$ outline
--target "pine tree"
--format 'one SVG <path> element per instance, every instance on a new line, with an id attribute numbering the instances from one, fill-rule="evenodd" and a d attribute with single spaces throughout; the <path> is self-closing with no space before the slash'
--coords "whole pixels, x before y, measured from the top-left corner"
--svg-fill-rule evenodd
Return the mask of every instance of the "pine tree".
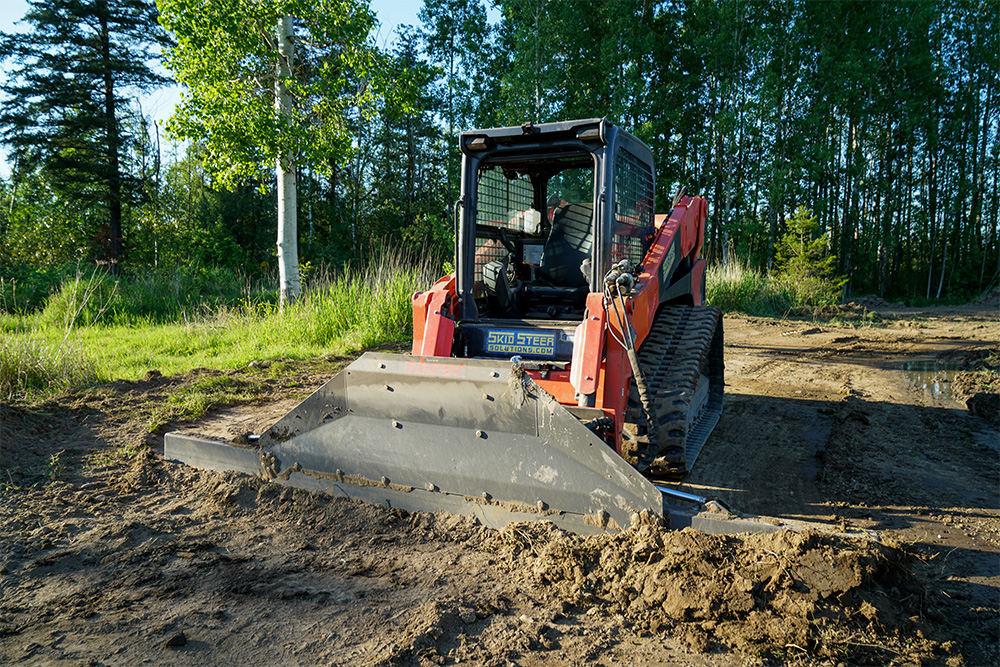
<path id="1" fill-rule="evenodd" d="M 95 199 L 103 213 L 93 237 L 105 239 L 104 252 L 113 264 L 123 258 L 122 207 L 131 185 L 122 165 L 123 154 L 129 144 L 128 127 L 124 120 L 131 96 L 169 81 L 153 69 L 160 48 L 169 44 L 167 35 L 158 25 L 155 4 L 144 0 L 30 0 L 23 21 L 32 27 L 30 32 L 0 34 L 0 58 L 9 70 L 0 101 L 0 141 L 11 148 L 21 171 L 42 167 L 55 186 L 66 196 Z"/>
<path id="2" fill-rule="evenodd" d="M 796 211 L 787 221 L 787 230 L 776 247 L 776 258 L 778 267 L 805 301 L 821 305 L 837 302 L 844 281 L 833 274 L 836 257 L 830 253 L 830 239 L 826 233 L 822 233 L 816 217 L 805 206 L 799 206 Z"/>

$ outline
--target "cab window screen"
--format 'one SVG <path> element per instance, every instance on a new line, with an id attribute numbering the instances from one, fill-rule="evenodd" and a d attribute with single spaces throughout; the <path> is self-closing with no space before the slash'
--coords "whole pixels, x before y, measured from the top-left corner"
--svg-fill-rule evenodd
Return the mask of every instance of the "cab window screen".
<path id="1" fill-rule="evenodd" d="M 616 155 L 614 192 L 615 198 L 615 228 L 612 242 L 611 257 L 613 263 L 627 258 L 631 264 L 641 262 L 648 248 L 648 241 L 654 230 L 653 220 L 654 210 L 652 173 L 650 167 L 629 151 L 621 148 Z"/>
<path id="2" fill-rule="evenodd" d="M 478 230 L 485 227 L 513 229 L 516 212 L 528 209 L 532 204 L 533 189 L 530 179 L 525 175 L 518 174 L 513 178 L 508 178 L 500 168 L 486 167 L 480 174 L 478 183 L 476 224 Z M 507 257 L 507 251 L 500 242 L 492 235 L 481 234 L 477 232 L 475 258 L 473 294 L 477 298 L 486 295 L 486 289 L 483 280 L 483 266 L 492 261 L 502 260 Z"/>
<path id="3" fill-rule="evenodd" d="M 507 177 L 500 168 L 487 168 L 480 175 L 478 184 L 477 209 L 477 224 L 495 227 L 510 227 L 510 221 L 517 212 L 528 209 L 532 205 L 533 189 L 528 176 L 519 174 L 512 179 Z"/>

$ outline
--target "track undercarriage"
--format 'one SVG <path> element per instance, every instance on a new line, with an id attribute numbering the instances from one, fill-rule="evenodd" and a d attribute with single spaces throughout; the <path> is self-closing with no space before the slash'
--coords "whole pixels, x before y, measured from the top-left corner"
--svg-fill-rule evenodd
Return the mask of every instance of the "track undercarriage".
<path id="1" fill-rule="evenodd" d="M 723 398 L 723 333 L 721 310 L 712 307 L 665 306 L 659 311 L 648 336 L 638 352 L 639 363 L 655 405 L 654 425 L 649 424 L 645 418 L 635 384 L 631 385 L 622 444 L 622 455 L 634 465 L 646 468 L 649 477 L 681 478 L 690 470 L 721 415 Z M 659 430 L 658 436 L 651 444 L 649 434 L 651 427 Z M 650 451 L 655 444 L 657 451 Z"/>

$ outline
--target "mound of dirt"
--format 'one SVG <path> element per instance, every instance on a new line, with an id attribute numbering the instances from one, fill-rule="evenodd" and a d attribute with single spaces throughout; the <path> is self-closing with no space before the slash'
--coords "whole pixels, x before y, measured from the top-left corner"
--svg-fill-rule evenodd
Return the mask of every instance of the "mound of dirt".
<path id="1" fill-rule="evenodd" d="M 969 305 L 980 306 L 987 306 L 1000 311 L 1000 286 L 980 296 L 977 300 L 971 301 Z"/>
<path id="2" fill-rule="evenodd" d="M 895 303 L 889 302 L 883 298 L 876 295 L 865 295 L 867 296 L 857 297 L 852 299 L 844 305 L 871 310 L 894 309 L 904 308 L 906 304 L 900 303 Z"/>
<path id="3" fill-rule="evenodd" d="M 513 571 L 555 597 L 591 614 L 611 614 L 640 633 L 666 633 L 682 639 L 698 652 L 726 649 L 749 655 L 781 656 L 796 652 L 832 658 L 849 654 L 859 663 L 881 664 L 887 654 L 901 655 L 913 661 L 935 655 L 941 660 L 954 650 L 951 644 L 941 644 L 921 621 L 922 615 L 937 613 L 927 607 L 922 585 L 910 574 L 910 558 L 896 547 L 809 532 L 783 531 L 764 535 L 712 536 L 688 529 L 673 531 L 643 524 L 621 534 L 579 537 L 539 524 L 516 524 L 485 538 L 489 546 L 504 554 Z"/>
<path id="4" fill-rule="evenodd" d="M 890 655 L 912 663 L 960 661 L 956 648 L 924 624 L 937 614 L 923 584 L 909 572 L 910 556 L 895 547 L 811 533 L 782 532 L 758 536 L 714 536 L 644 524 L 615 535 L 574 536 L 545 523 L 515 524 L 496 532 L 463 517 L 407 513 L 285 487 L 236 473 L 212 473 L 166 463 L 145 450 L 108 468 L 100 480 L 79 487 L 59 481 L 20 496 L 0 516 L 17 535 L 0 548 L 0 574 L 18 575 L 0 603 L 0 636 L 24 638 L 21 650 L 8 643 L 7 658 L 41 660 L 60 656 L 60 648 L 39 641 L 80 633 L 83 622 L 98 614 L 112 644 L 139 624 L 146 644 L 120 654 L 125 663 L 146 654 L 170 663 L 172 651 L 204 652 L 226 641 L 233 628 L 252 627 L 265 646 L 292 632 L 299 648 L 273 649 L 248 661 L 259 664 L 304 660 L 311 663 L 355 664 L 335 657 L 329 643 L 313 640 L 309 628 L 371 644 L 360 663 L 420 665 L 466 663 L 502 667 L 543 651 L 569 651 L 580 663 L 591 663 L 627 638 L 680 642 L 694 652 L 731 652 L 760 659 L 802 656 L 850 660 L 855 664 L 884 664 Z M 44 599 L 59 599 L 59 610 L 39 622 L 32 611 Z M 256 624 L 260 614 L 273 615 L 270 624 Z M 88 643 L 99 648 L 105 639 L 90 635 Z"/>
<path id="5" fill-rule="evenodd" d="M 972 413 L 994 424 L 995 427 L 1000 428 L 1000 394 L 980 392 L 973 395 L 966 400 L 967 409 Z"/>
<path id="6" fill-rule="evenodd" d="M 992 423 L 995 427 L 1000 428 L 1000 349 L 995 348 L 980 350 L 967 354 L 962 363 L 962 370 L 956 374 L 951 387 L 956 399 L 964 401 L 968 410 L 972 413 Z"/>
<path id="7" fill-rule="evenodd" d="M 872 324 L 881 322 L 883 318 L 876 310 L 851 302 L 844 304 L 821 306 L 801 306 L 790 309 L 786 314 L 791 317 L 808 318 L 815 320 L 830 321 L 837 320 L 854 324 Z"/>

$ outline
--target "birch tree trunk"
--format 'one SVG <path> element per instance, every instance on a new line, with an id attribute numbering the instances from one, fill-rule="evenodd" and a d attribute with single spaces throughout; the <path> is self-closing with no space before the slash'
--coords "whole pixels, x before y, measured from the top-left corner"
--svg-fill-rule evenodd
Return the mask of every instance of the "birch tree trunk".
<path id="1" fill-rule="evenodd" d="M 276 166 L 277 184 L 277 251 L 280 291 L 279 305 L 282 310 L 297 299 L 301 290 L 299 278 L 297 244 L 297 197 L 295 159 L 293 153 L 289 152 L 278 157 Z M 291 100 L 284 81 L 291 76 L 294 57 L 292 17 L 283 17 L 278 21 L 277 34 L 279 56 L 276 67 L 275 94 L 276 111 L 285 118 L 291 115 Z"/>

